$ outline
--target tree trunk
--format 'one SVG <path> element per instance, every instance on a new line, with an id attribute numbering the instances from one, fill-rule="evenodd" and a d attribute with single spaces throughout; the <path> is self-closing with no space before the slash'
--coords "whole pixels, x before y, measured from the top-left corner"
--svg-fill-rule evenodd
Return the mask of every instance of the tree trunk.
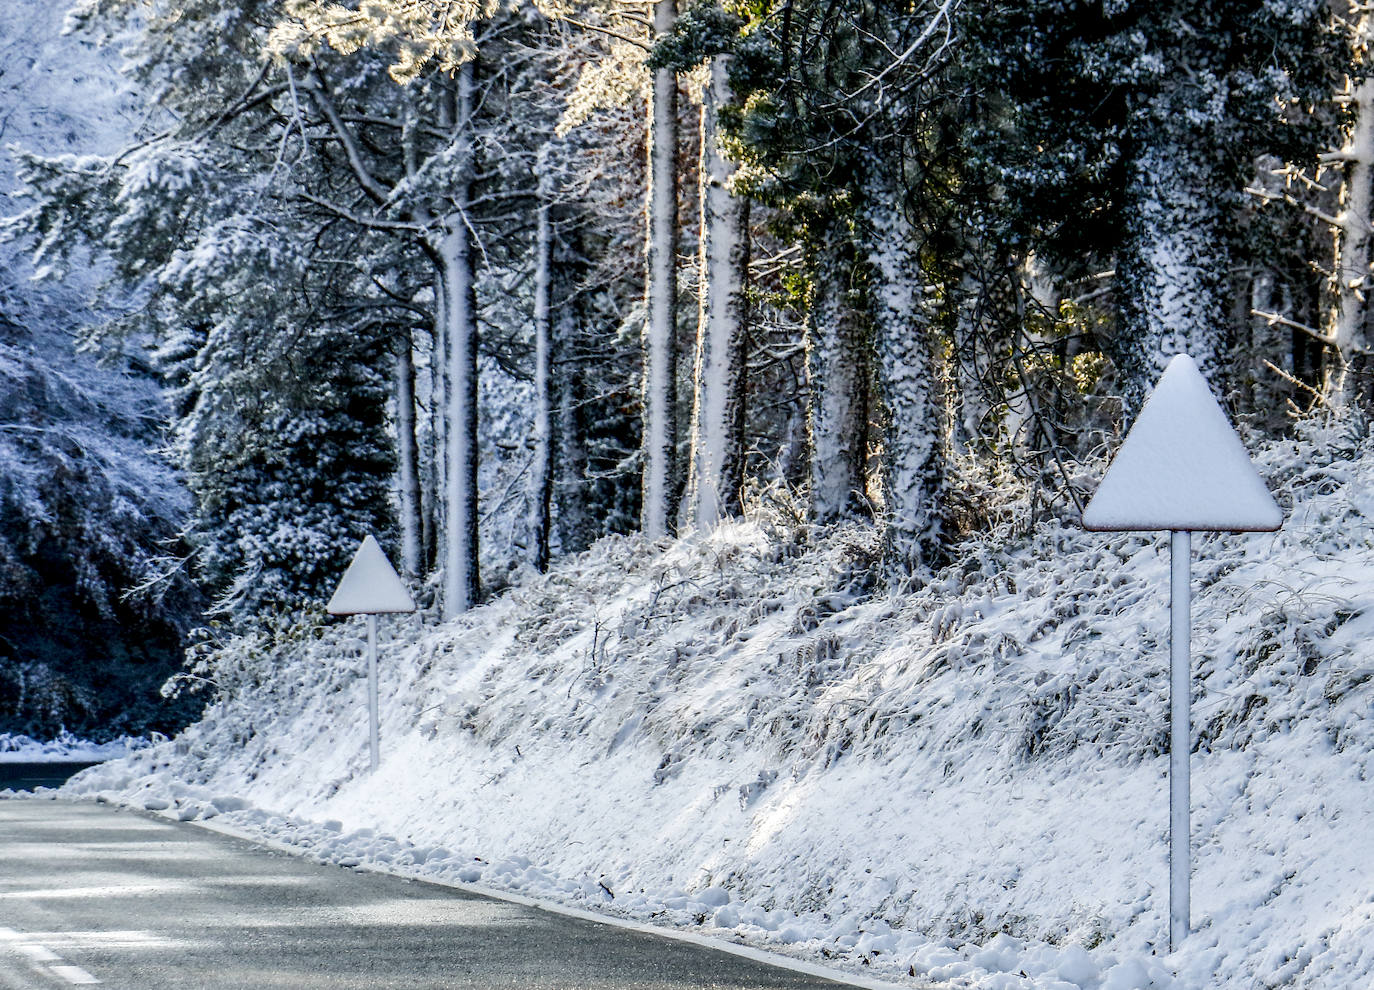
<path id="1" fill-rule="evenodd" d="M 869 329 L 856 283 L 856 260 L 851 239 L 833 226 L 824 231 L 823 241 L 810 255 L 812 280 L 805 333 L 805 353 L 809 392 L 808 429 L 810 452 L 810 516 L 817 524 L 829 524 L 864 511 L 870 503 L 866 479 L 869 409 Z"/>
<path id="2" fill-rule="evenodd" d="M 445 521 L 444 516 L 447 479 L 445 418 L 448 407 L 447 372 L 448 347 L 445 326 L 444 276 L 437 247 L 427 239 L 423 246 L 429 253 L 435 272 L 433 283 L 433 318 L 428 341 L 428 408 L 423 430 L 425 456 L 421 471 L 422 554 L 425 568 L 438 568 L 443 558 Z M 403 161 L 408 179 L 414 180 L 420 173 L 419 134 L 422 122 L 418 106 L 408 100 L 406 123 L 402 136 Z M 452 133 L 455 124 L 456 110 L 452 80 L 437 84 L 440 91 L 436 112 L 436 123 L 445 133 Z M 414 214 L 418 221 L 427 225 L 434 221 L 428 205 L 418 203 Z"/>
<path id="3" fill-rule="evenodd" d="M 1368 358 L 1369 349 L 1367 296 L 1370 289 L 1371 225 L 1374 214 L 1374 78 L 1366 78 L 1349 88 L 1349 105 L 1354 118 L 1341 159 L 1346 166 L 1341 192 L 1341 209 L 1336 233 L 1338 246 L 1336 273 L 1337 304 L 1331 339 L 1337 358 L 1326 388 L 1329 400 L 1335 406 L 1345 406 L 1370 393 Z M 1374 18 L 1366 14 L 1356 30 L 1362 47 L 1374 42 Z"/>
<path id="4" fill-rule="evenodd" d="M 884 500 L 886 513 L 886 556 L 890 578 L 898 580 L 935 564 L 940 550 L 942 531 L 941 513 L 944 490 L 944 457 L 932 360 L 933 328 L 917 251 L 917 234 L 903 207 L 905 191 L 900 165 L 887 160 L 874 161 L 863 181 L 868 242 L 866 246 L 873 281 L 871 296 L 880 396 L 884 412 L 883 457 Z"/>
<path id="5" fill-rule="evenodd" d="M 426 484 L 422 491 L 426 507 L 425 517 L 427 526 L 425 547 L 426 559 L 431 569 L 440 567 L 445 541 L 444 497 L 447 476 L 446 463 L 447 445 L 445 433 L 445 412 L 447 408 L 447 341 L 444 329 L 443 281 L 441 269 L 436 260 L 434 284 L 434 322 L 429 349 L 430 371 L 430 388 L 427 445 L 428 462 L 425 472 Z"/>
<path id="6" fill-rule="evenodd" d="M 982 318 L 982 309 L 986 301 L 984 287 L 975 275 L 970 259 L 966 260 L 957 290 L 953 322 L 953 371 L 957 378 L 957 413 L 951 425 L 951 449 L 959 456 L 972 456 L 984 451 L 998 439 L 998 428 L 993 421 L 993 405 L 989 400 L 990 367 L 998 344 L 1004 344 L 1005 340 L 989 341 L 987 321 Z"/>
<path id="7" fill-rule="evenodd" d="M 1056 443 L 1049 424 L 1037 416 L 1034 393 L 1036 387 L 1035 370 L 1040 362 L 1030 357 L 1052 343 L 1044 331 L 1046 324 L 1057 319 L 1062 296 L 1053 273 L 1032 252 L 1022 261 L 1018 292 L 1024 294 L 1018 322 L 1022 339 L 1013 343 L 1013 355 L 1016 359 L 1012 369 L 1010 392 L 1008 396 L 1005 429 L 1008 447 L 1017 462 L 1024 465 L 1043 461 L 1047 448 Z"/>
<path id="8" fill-rule="evenodd" d="M 1225 183 L 1217 173 L 1215 156 L 1202 138 L 1160 136 L 1143 144 L 1130 166 L 1125 204 L 1125 234 L 1117 265 L 1120 324 L 1111 351 L 1120 379 L 1124 416 L 1131 422 L 1172 355 L 1188 353 L 1217 392 L 1223 392 L 1227 283 L 1230 253 L 1226 227 Z"/>
<path id="9" fill-rule="evenodd" d="M 476 65 L 471 59 L 457 70 L 458 103 L 457 126 L 460 130 L 460 167 L 464 172 L 454 192 L 456 212 L 444 220 L 436 249 L 440 262 L 443 336 L 447 346 L 445 437 L 446 441 L 445 544 L 443 615 L 447 620 L 475 606 L 480 594 L 478 557 L 477 336 L 474 249 L 467 213 L 471 198 L 472 119 L 475 101 Z"/>
<path id="10" fill-rule="evenodd" d="M 554 477 L 553 444 L 552 323 L 552 232 L 549 202 L 542 197 L 537 208 L 534 301 L 535 366 L 534 371 L 534 451 L 531 468 L 529 527 L 533 565 L 541 572 L 547 570 L 550 559 L 551 508 Z"/>
<path id="11" fill-rule="evenodd" d="M 558 421 L 555 433 L 559 454 L 555 461 L 557 476 L 557 510 L 555 523 L 560 551 L 565 554 L 579 552 L 588 548 L 597 536 L 597 526 L 588 508 L 590 486 L 585 424 L 581 404 L 583 398 L 582 371 L 576 363 L 565 361 L 577 323 L 572 306 L 559 307 L 554 336 L 554 364 L 560 367 L 555 379 Z M 561 291 L 560 296 L 566 298 L 569 293 Z"/>
<path id="12" fill-rule="evenodd" d="M 552 433 L 556 452 L 552 459 L 555 474 L 553 508 L 553 540 L 560 555 L 585 551 L 600 534 L 600 521 L 591 507 L 592 492 L 597 484 L 589 477 L 588 416 L 585 405 L 587 386 L 583 361 L 578 360 L 585 304 L 583 258 L 587 252 L 576 224 L 560 231 L 552 257 L 552 296 L 560 301 L 557 307 L 551 307 L 551 382 L 556 420 Z"/>
<path id="13" fill-rule="evenodd" d="M 401 541 L 401 559 L 403 572 L 409 577 L 418 578 L 423 572 L 423 536 L 419 451 L 417 439 L 415 375 L 410 331 L 403 331 L 400 336 L 395 368 L 395 390 Z"/>
<path id="14" fill-rule="evenodd" d="M 641 527 L 646 536 L 655 539 L 668 535 L 675 469 L 676 425 L 676 340 L 675 271 L 677 236 L 676 121 L 676 78 L 672 69 L 660 68 L 654 74 L 647 147 L 649 163 L 646 290 L 647 319 L 643 339 L 643 461 Z M 675 0 L 658 0 L 653 6 L 653 34 L 657 39 L 670 33 L 675 15 Z"/>
<path id="15" fill-rule="evenodd" d="M 717 137 L 718 109 L 729 101 L 728 56 L 717 56 L 709 62 L 710 81 L 704 92 L 701 121 L 701 228 L 699 310 L 689 471 L 685 505 L 688 524 L 707 529 L 725 517 L 739 514 L 744 471 L 745 373 L 748 308 L 746 289 L 749 261 L 748 198 L 732 196 L 727 185 L 736 168 L 721 153 Z"/>

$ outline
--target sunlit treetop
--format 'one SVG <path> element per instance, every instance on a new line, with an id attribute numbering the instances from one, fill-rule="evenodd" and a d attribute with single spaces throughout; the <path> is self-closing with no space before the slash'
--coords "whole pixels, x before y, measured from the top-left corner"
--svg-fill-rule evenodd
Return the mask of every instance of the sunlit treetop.
<path id="1" fill-rule="evenodd" d="M 496 12 L 497 4 L 486 0 L 368 0 L 352 5 L 324 0 L 285 0 L 285 17 L 274 27 L 269 39 L 269 51 L 281 57 L 307 57 L 325 44 L 342 54 L 351 54 L 365 48 L 394 51 L 395 59 L 388 72 L 397 82 L 406 83 L 412 81 L 432 62 L 442 71 L 452 72 L 477 53 L 472 25 Z"/>

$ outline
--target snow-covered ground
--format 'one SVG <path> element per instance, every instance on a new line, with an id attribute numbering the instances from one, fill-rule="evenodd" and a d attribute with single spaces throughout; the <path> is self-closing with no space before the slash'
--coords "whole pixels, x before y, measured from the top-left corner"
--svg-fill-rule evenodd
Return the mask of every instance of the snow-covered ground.
<path id="1" fill-rule="evenodd" d="M 64 792 L 142 806 L 182 819 L 215 817 L 338 865 L 367 865 L 534 895 L 601 912 L 705 931 L 897 982 L 945 981 L 982 990 L 1131 990 L 1139 988 L 1371 987 L 1374 974 L 1374 442 L 1333 428 L 1306 441 L 1272 444 L 1258 462 L 1289 516 L 1278 534 L 1194 536 L 1193 934 L 1179 952 L 1167 954 L 1167 537 L 1087 534 L 1068 524 L 977 538 L 928 586 L 895 596 L 870 594 L 875 546 L 861 527 L 816 536 L 766 514 L 668 545 L 615 537 L 445 627 L 408 617 L 383 619 L 382 766 L 369 776 L 361 620 L 295 628 L 288 646 L 241 640 L 199 671 L 219 683 L 223 699 L 179 738 L 82 773 Z"/>
<path id="2" fill-rule="evenodd" d="M 161 737 L 152 738 L 124 737 L 102 743 L 95 743 L 64 732 L 55 738 L 45 741 L 33 739 L 27 736 L 0 732 L 0 763 L 39 763 L 103 761 L 118 758 L 148 747 Z"/>

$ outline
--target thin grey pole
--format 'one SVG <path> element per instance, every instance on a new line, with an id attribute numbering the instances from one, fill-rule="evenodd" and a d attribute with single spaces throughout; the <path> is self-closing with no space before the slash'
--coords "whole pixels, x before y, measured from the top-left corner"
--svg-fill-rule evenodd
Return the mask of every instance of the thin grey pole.
<path id="1" fill-rule="evenodd" d="M 368 651 L 368 686 L 369 720 L 370 767 L 373 772 L 379 767 L 379 756 L 378 674 L 377 669 L 377 618 L 375 614 L 367 614 Z"/>
<path id="2" fill-rule="evenodd" d="M 1191 593 L 1190 570 L 1191 548 L 1189 531 L 1171 531 L 1171 651 L 1170 674 L 1170 917 L 1169 940 L 1170 952 L 1178 949 L 1190 931 L 1190 696 L 1191 687 L 1190 664 Z"/>

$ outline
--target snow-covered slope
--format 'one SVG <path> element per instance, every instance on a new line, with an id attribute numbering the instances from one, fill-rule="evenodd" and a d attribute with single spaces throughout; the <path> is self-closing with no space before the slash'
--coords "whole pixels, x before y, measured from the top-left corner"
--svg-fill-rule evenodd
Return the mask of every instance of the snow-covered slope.
<path id="1" fill-rule="evenodd" d="M 1166 955 L 1167 543 L 1161 537 L 1086 534 L 1069 525 L 975 539 L 933 584 L 903 596 L 867 596 L 875 548 L 858 527 L 803 542 L 799 531 L 764 516 L 665 546 L 612 538 L 447 627 L 384 618 L 382 768 L 369 776 L 359 621 L 294 629 L 294 646 L 239 641 L 198 672 L 217 681 L 224 699 L 177 740 L 80 775 L 67 790 L 152 807 L 181 818 L 220 815 L 321 857 L 506 888 L 665 924 L 697 927 L 899 981 L 934 978 L 982 988 L 1361 987 L 1374 984 L 1374 644 L 1374 443 L 1331 429 L 1308 441 L 1271 446 L 1260 465 L 1290 515 L 1279 534 L 1195 538 L 1194 934 L 1179 953 Z"/>

